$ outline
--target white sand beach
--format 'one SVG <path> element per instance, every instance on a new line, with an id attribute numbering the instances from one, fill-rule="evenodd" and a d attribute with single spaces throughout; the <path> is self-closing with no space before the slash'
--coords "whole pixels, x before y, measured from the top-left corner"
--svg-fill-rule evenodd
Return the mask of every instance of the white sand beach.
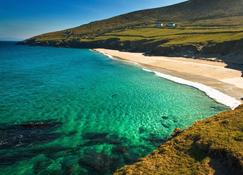
<path id="1" fill-rule="evenodd" d="M 232 108 L 234 108 L 242 102 L 243 94 L 243 77 L 241 77 L 242 72 L 237 70 L 226 68 L 226 64 L 222 62 L 215 62 L 211 61 L 178 57 L 152 56 L 146 56 L 141 53 L 121 52 L 121 51 L 105 49 L 94 49 L 95 51 L 111 56 L 115 58 L 134 63 L 138 64 L 145 68 L 154 72 L 159 76 L 169 79 L 173 81 L 174 78 L 178 78 L 181 79 L 176 81 L 188 81 L 186 82 L 178 82 L 180 83 L 189 85 L 197 88 L 203 91 L 212 98 L 219 102 L 224 104 Z M 171 77 L 167 77 L 168 74 Z"/>

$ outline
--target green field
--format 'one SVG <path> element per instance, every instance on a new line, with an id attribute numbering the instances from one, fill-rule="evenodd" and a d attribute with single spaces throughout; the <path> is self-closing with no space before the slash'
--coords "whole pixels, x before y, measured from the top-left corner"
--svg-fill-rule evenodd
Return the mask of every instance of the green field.
<path id="1" fill-rule="evenodd" d="M 96 37 L 90 36 L 86 36 L 80 37 L 80 34 L 78 32 L 72 35 L 66 35 L 61 32 L 53 33 L 46 35 L 39 36 L 36 41 L 42 42 L 45 41 L 53 41 L 70 40 L 77 39 L 81 42 L 97 41 L 101 40 L 105 40 L 113 38 L 119 39 L 121 41 L 131 41 L 150 40 L 150 42 L 165 41 L 164 45 L 175 45 L 202 44 L 206 44 L 209 42 L 219 43 L 222 42 L 243 39 L 243 27 L 239 26 L 233 27 L 223 26 L 225 27 L 214 26 L 216 27 L 197 27 L 178 27 L 174 29 L 163 28 L 149 27 L 143 27 L 132 29 L 127 29 L 110 32 L 98 35 Z"/>
<path id="2" fill-rule="evenodd" d="M 235 40 L 239 40 L 243 38 L 243 27 L 233 28 L 218 28 L 220 27 L 214 28 L 206 28 L 186 27 L 179 27 L 175 29 L 152 28 L 145 28 L 131 29 L 115 32 L 108 33 L 101 36 L 96 37 L 95 39 L 98 40 L 102 40 L 112 38 L 118 38 L 122 41 L 126 41 L 141 40 L 145 39 L 148 40 L 159 41 L 163 40 L 167 42 L 164 45 L 193 44 L 200 43 L 200 44 L 210 42 L 221 42 Z"/>

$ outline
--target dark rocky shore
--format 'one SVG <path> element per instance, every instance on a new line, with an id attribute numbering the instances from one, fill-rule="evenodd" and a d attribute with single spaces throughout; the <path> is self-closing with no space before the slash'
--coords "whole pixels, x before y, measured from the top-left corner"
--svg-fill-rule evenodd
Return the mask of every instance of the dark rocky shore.
<path id="1" fill-rule="evenodd" d="M 116 38 L 106 40 L 94 41 L 81 42 L 77 40 L 44 41 L 40 42 L 35 40 L 34 38 L 21 42 L 17 43 L 20 44 L 36 46 L 48 46 L 55 47 L 78 48 L 90 48 L 88 49 L 99 48 L 112 49 L 116 50 L 132 52 L 142 52 L 147 55 L 158 56 L 185 57 L 199 59 L 207 59 L 212 60 L 212 57 L 216 59 L 213 61 L 221 61 L 225 62 L 228 66 L 230 68 L 243 71 L 243 60 L 242 58 L 243 52 L 242 48 L 243 44 L 243 40 L 227 41 L 228 42 L 218 43 L 196 44 L 184 45 L 162 46 L 159 45 L 167 41 L 153 42 L 152 43 L 148 40 L 132 41 L 121 41 Z"/>

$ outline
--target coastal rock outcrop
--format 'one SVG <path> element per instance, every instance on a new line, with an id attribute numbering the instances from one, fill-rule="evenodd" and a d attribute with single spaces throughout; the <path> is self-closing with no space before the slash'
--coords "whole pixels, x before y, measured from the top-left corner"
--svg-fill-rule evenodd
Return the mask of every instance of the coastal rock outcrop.
<path id="1" fill-rule="evenodd" d="M 186 175 L 197 174 L 202 174 L 239 175 L 243 174 L 243 154 L 242 150 L 243 146 L 243 106 L 241 106 L 232 111 L 223 112 L 205 120 L 197 122 L 190 128 L 176 134 L 169 140 L 152 153 L 134 164 L 125 166 L 114 173 L 116 175 L 126 175 L 147 174 L 156 175 L 154 174 L 173 175 L 182 174 Z"/>

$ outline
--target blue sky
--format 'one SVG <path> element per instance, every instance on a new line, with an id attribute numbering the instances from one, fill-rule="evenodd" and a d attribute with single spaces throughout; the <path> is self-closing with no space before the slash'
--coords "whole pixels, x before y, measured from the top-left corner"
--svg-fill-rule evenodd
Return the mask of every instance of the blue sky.
<path id="1" fill-rule="evenodd" d="M 184 0 L 0 0 L 0 40 L 21 40 L 36 35 L 52 31 L 60 30 L 76 26 L 93 21 L 111 17 L 117 15 L 137 10 L 150 8 L 157 7 L 165 6 L 181 2 Z"/>

